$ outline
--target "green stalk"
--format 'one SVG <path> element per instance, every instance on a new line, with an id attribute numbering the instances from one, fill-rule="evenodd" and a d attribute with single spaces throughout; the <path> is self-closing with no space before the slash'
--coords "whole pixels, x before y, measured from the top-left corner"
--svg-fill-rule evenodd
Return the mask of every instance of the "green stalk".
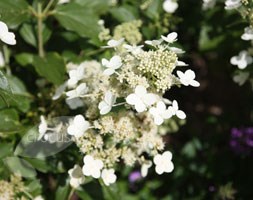
<path id="1" fill-rule="evenodd" d="M 75 189 L 72 187 L 71 186 L 71 190 L 68 197 L 68 200 L 72 200 L 71 199 L 74 193 Z"/>
<path id="2" fill-rule="evenodd" d="M 47 15 L 48 12 L 53 4 L 55 0 L 50 0 L 43 12 L 43 15 Z"/>
<path id="3" fill-rule="evenodd" d="M 38 11 L 37 16 L 38 34 L 37 32 L 38 36 L 38 53 L 40 57 L 44 57 L 45 53 L 44 54 L 43 39 L 43 19 L 44 17 L 42 11 L 42 7 L 41 3 L 38 3 L 37 11 L 37 13 Z"/>

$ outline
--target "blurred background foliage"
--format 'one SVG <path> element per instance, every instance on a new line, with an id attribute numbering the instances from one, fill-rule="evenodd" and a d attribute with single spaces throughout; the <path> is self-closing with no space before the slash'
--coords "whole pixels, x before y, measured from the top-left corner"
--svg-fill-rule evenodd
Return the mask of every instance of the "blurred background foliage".
<path id="1" fill-rule="evenodd" d="M 56 5 L 56 1 L 38 0 L 0 0 L 0 7 L 1 20 L 7 23 L 15 32 L 18 44 L 14 47 L 1 46 L 5 61 L 5 67 L 0 69 L 0 179 L 6 179 L 10 178 L 11 170 L 6 165 L 6 157 L 13 157 L 15 163 L 14 167 L 19 166 L 17 162 L 24 162 L 32 166 L 31 171 L 25 169 L 23 173 L 30 174 L 34 172 L 32 168 L 36 169 L 37 175 L 23 180 L 29 189 L 30 194 L 35 196 L 42 193 L 46 199 L 64 200 L 68 198 L 70 191 L 67 180 L 67 170 L 73 166 L 80 157 L 77 148 L 73 145 L 58 154 L 42 160 L 23 158 L 17 159 L 13 153 L 22 136 L 27 133 L 28 129 L 39 123 L 39 115 L 55 117 L 70 113 L 62 98 L 56 102 L 50 99 L 56 87 L 63 83 L 66 78 L 65 64 L 69 62 L 77 62 L 94 59 L 100 60 L 109 53 L 100 48 L 106 43 L 99 40 L 98 35 L 100 31 L 98 20 L 103 18 L 106 27 L 113 31 L 114 27 L 122 23 L 138 19 L 142 20 L 141 31 L 143 35 L 142 41 L 149 39 L 155 39 L 171 31 L 176 31 L 179 35 L 178 46 L 183 48 L 186 52 L 183 58 L 197 74 L 197 78 L 201 83 L 201 87 L 197 89 L 193 88 L 173 89 L 168 92 L 166 96 L 170 99 L 176 98 L 181 104 L 182 109 L 187 113 L 187 121 L 179 128 L 179 122 L 170 123 L 171 132 L 164 137 L 168 147 L 172 150 L 175 169 L 173 173 L 160 176 L 151 171 L 147 178 L 132 182 L 127 179 L 131 169 L 125 169 L 118 175 L 119 180 L 109 191 L 99 185 L 96 181 L 91 181 L 73 194 L 72 199 L 112 199 L 111 193 L 117 194 L 116 199 L 170 200 L 175 199 L 193 200 L 208 199 L 235 199 L 248 200 L 253 198 L 252 184 L 253 180 L 253 171 L 252 149 L 246 152 L 236 152 L 230 145 L 232 127 L 240 128 L 252 126 L 253 115 L 252 111 L 253 93 L 249 85 L 239 86 L 232 82 L 232 76 L 235 70 L 229 63 L 230 57 L 245 47 L 245 43 L 240 41 L 240 37 L 246 24 L 236 12 L 224 12 L 224 1 L 219 1 L 213 9 L 202 11 L 202 0 L 178 0 L 179 7 L 173 15 L 164 12 L 162 8 L 162 0 L 141 1 L 131 0 L 120 0 L 116 6 L 111 5 L 109 0 L 74 0 L 67 4 L 61 5 Z M 74 116 L 79 111 L 71 111 Z"/>

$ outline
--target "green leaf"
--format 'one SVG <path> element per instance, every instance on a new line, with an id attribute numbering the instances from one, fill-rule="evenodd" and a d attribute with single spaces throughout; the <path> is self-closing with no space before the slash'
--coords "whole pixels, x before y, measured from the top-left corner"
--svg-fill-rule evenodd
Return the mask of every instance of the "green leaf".
<path id="1" fill-rule="evenodd" d="M 159 20 L 159 13 L 161 6 L 161 1 L 152 1 L 152 2 L 145 13 L 150 19 L 155 20 Z"/>
<path id="2" fill-rule="evenodd" d="M 9 167 L 8 168 L 12 173 L 22 175 L 20 176 L 28 178 L 32 178 L 36 177 L 36 173 L 37 174 L 34 168 L 26 161 L 17 157 L 8 157 L 4 159 L 4 161 L 5 165 Z"/>
<path id="3" fill-rule="evenodd" d="M 11 93 L 8 90 L 7 92 L 3 90 L 2 91 L 1 96 L 2 94 L 2 98 L 0 98 L 0 108 L 6 108 L 6 102 L 8 106 L 16 107 L 18 109 L 23 112 L 27 112 L 28 111 L 30 107 L 31 97 L 29 93 L 27 91 L 25 86 L 21 80 L 16 77 L 12 76 L 6 76 L 6 78 L 8 82 Z"/>
<path id="4" fill-rule="evenodd" d="M 20 129 L 19 116 L 16 110 L 14 109 L 5 109 L 0 111 L 0 132 L 15 132 L 19 130 Z"/>
<path id="5" fill-rule="evenodd" d="M 9 107 L 14 107 L 21 111 L 21 112 L 26 113 L 30 108 L 31 98 L 26 96 L 12 94 L 6 93 L 3 94 L 3 98 L 0 98 L 0 108 L 5 108 L 6 106 L 6 102 Z"/>
<path id="6" fill-rule="evenodd" d="M 119 20 L 120 22 L 124 22 L 131 21 L 136 19 L 135 15 L 130 11 L 132 7 L 130 6 L 121 6 L 123 7 L 113 8 L 111 11 L 111 13 L 115 19 Z"/>
<path id="7" fill-rule="evenodd" d="M 0 143 L 0 159 L 2 159 L 7 156 L 11 155 L 13 152 L 13 144 L 9 143 Z"/>
<path id="8" fill-rule="evenodd" d="M 1 21 L 3 21 L 8 24 L 9 27 L 14 28 L 16 27 L 23 22 L 28 19 L 29 15 L 29 9 L 28 11 L 29 4 L 24 0 L 1 0 L 0 3 L 0 11 Z"/>
<path id="9" fill-rule="evenodd" d="M 50 38 L 52 34 L 52 30 L 51 30 L 44 24 L 43 23 L 42 29 L 43 29 L 42 33 L 43 37 L 43 44 L 45 44 Z"/>
<path id="10" fill-rule="evenodd" d="M 36 34 L 34 30 L 32 25 L 27 23 L 24 23 L 21 28 L 20 30 L 20 34 L 25 41 L 29 44 L 35 47 L 37 47 L 37 40 L 35 36 Z"/>
<path id="11" fill-rule="evenodd" d="M 43 58 L 36 56 L 35 55 L 33 64 L 38 74 L 42 76 L 48 80 L 50 82 L 56 85 L 59 85 L 63 83 L 65 79 L 65 71 L 66 73 L 65 65 L 64 61 L 61 56 L 60 56 L 56 53 L 49 53 Z"/>
<path id="12" fill-rule="evenodd" d="M 224 41 L 225 37 L 224 35 L 216 35 L 211 38 L 209 34 L 209 33 L 212 29 L 212 27 L 208 26 L 203 26 L 201 29 L 200 33 L 199 42 L 199 49 L 203 51 L 206 51 L 218 48 L 219 45 Z"/>
<path id="13" fill-rule="evenodd" d="M 76 191 L 76 192 L 79 197 L 83 200 L 92 200 L 92 197 L 84 190 L 83 189 L 83 188 L 80 189 Z"/>
<path id="14" fill-rule="evenodd" d="M 7 76 L 7 78 L 9 82 L 9 84 L 11 88 L 13 94 L 16 94 L 20 95 L 29 96 L 29 95 L 25 86 L 23 82 L 18 78 L 14 76 Z"/>
<path id="15" fill-rule="evenodd" d="M 93 38 L 98 36 L 97 35 L 99 34 L 100 28 L 97 22 L 98 22 L 98 16 L 90 9 L 86 7 L 81 6 L 78 4 L 74 3 L 70 3 L 66 5 L 61 5 L 56 8 L 55 13 L 54 15 L 63 27 L 70 31 L 73 31 L 79 34 L 80 36 L 85 37 Z"/>
<path id="16" fill-rule="evenodd" d="M 64 185 L 66 186 L 59 186 L 57 189 L 56 193 L 55 200 L 67 200 L 69 193 L 70 188 L 68 184 Z"/>
<path id="17" fill-rule="evenodd" d="M 37 47 L 37 43 L 38 43 L 36 32 L 37 34 L 37 27 L 35 27 L 31 24 L 28 23 L 24 23 L 21 28 L 20 30 L 20 34 L 22 37 L 26 42 L 34 47 Z M 44 23 L 42 27 L 43 31 L 42 30 L 43 38 L 43 43 L 45 43 L 50 39 L 52 32 Z"/>
<path id="18" fill-rule="evenodd" d="M 27 188 L 29 192 L 30 193 L 34 196 L 37 196 L 41 194 L 42 190 L 42 186 L 39 180 L 35 179 L 36 180 L 32 180 L 27 186 Z"/>
<path id="19" fill-rule="evenodd" d="M 34 168 L 41 172 L 45 173 L 49 171 L 50 170 L 52 171 L 51 167 L 48 164 L 46 160 L 35 159 L 31 158 L 26 158 L 26 161 L 30 163 Z"/>
<path id="20" fill-rule="evenodd" d="M 109 1 L 107 0 L 76 0 L 75 2 L 87 8 L 87 9 L 91 9 L 92 10 L 96 13 L 98 14 L 102 14 L 106 12 L 109 8 Z"/>
<path id="21" fill-rule="evenodd" d="M 11 92 L 11 89 L 8 81 L 5 75 L 0 71 L 0 89 L 10 92 Z"/>
<path id="22" fill-rule="evenodd" d="M 16 54 L 15 58 L 18 63 L 22 66 L 26 66 L 33 63 L 34 55 L 29 53 L 21 53 L 17 55 Z"/>
<path id="23" fill-rule="evenodd" d="M 91 182 L 90 182 L 84 185 L 83 191 L 86 191 L 89 196 L 93 199 L 105 200 L 105 196 L 104 195 L 102 186 L 97 182 L 99 181 L 93 181 Z"/>

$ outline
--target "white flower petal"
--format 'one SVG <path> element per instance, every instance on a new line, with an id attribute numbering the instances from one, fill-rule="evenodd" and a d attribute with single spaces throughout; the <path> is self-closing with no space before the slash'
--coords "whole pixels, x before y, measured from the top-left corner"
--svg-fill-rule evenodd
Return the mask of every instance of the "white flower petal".
<path id="1" fill-rule="evenodd" d="M 176 112 L 176 116 L 181 119 L 185 119 L 186 117 L 186 115 L 183 111 L 179 110 Z"/>
<path id="2" fill-rule="evenodd" d="M 178 3 L 176 1 L 172 0 L 165 0 L 163 4 L 163 8 L 165 12 L 170 13 L 174 13 L 178 7 Z"/>
<path id="3" fill-rule="evenodd" d="M 139 99 L 137 95 L 135 94 L 131 94 L 127 96 L 126 101 L 127 103 L 131 105 L 135 105 L 136 102 L 140 100 Z"/>

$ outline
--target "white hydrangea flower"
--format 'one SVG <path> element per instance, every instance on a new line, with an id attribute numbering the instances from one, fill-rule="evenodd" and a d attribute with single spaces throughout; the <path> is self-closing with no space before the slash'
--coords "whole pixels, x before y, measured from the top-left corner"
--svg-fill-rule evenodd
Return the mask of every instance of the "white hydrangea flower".
<path id="1" fill-rule="evenodd" d="M 88 92 L 88 88 L 86 84 L 87 83 L 82 83 L 74 89 L 67 92 L 66 93 L 67 97 L 68 95 L 68 99 L 74 99 L 72 98 L 82 97 Z"/>
<path id="2" fill-rule="evenodd" d="M 0 40 L 1 40 L 5 43 L 11 45 L 15 45 L 16 43 L 16 41 L 14 33 L 10 32 L 9 31 L 7 26 L 4 22 L 0 21 Z"/>
<path id="3" fill-rule="evenodd" d="M 103 19 L 99 19 L 101 20 L 98 20 L 98 25 L 103 26 L 104 26 L 105 22 Z"/>
<path id="4" fill-rule="evenodd" d="M 90 127 L 90 123 L 84 119 L 85 118 L 81 115 L 76 115 L 78 116 L 75 116 L 73 121 L 70 124 L 67 130 L 67 132 L 68 134 L 76 137 L 77 138 L 81 137 L 89 128 Z"/>
<path id="5" fill-rule="evenodd" d="M 226 10 L 230 10 L 238 8 L 242 5 L 241 0 L 226 0 L 225 4 L 225 8 Z"/>
<path id="6" fill-rule="evenodd" d="M 146 88 L 140 85 L 139 85 L 135 88 L 135 92 L 127 96 L 126 101 L 128 104 L 133 105 L 134 105 L 136 111 L 138 112 L 142 112 L 146 110 L 148 106 L 149 106 L 153 105 L 156 101 L 157 99 L 156 95 L 151 93 L 147 93 L 147 92 Z"/>
<path id="7" fill-rule="evenodd" d="M 242 40 L 247 40 L 245 41 L 249 40 L 253 40 L 253 28 L 251 27 L 246 27 L 244 30 L 244 32 L 242 36 L 241 37 Z"/>
<path id="8" fill-rule="evenodd" d="M 178 34 L 175 32 L 171 32 L 173 33 L 169 33 L 167 36 L 163 36 L 162 34 L 161 38 L 168 43 L 173 43 L 178 40 L 177 39 Z"/>
<path id="9" fill-rule="evenodd" d="M 65 101 L 68 106 L 69 106 L 69 108 L 73 110 L 79 108 L 79 107 L 83 107 L 84 106 L 84 102 L 79 98 L 73 98 L 71 99 L 66 99 Z"/>
<path id="10" fill-rule="evenodd" d="M 238 83 L 241 87 L 248 79 L 250 75 L 250 73 L 249 72 L 245 72 L 239 71 L 238 74 L 233 77 L 234 82 Z"/>
<path id="11" fill-rule="evenodd" d="M 244 69 L 250 64 L 253 62 L 253 59 L 252 58 L 247 51 L 241 51 L 238 56 L 234 56 L 230 59 L 230 63 L 233 65 L 237 65 L 239 69 Z"/>
<path id="12" fill-rule="evenodd" d="M 59 0 L 58 3 L 59 4 L 65 4 L 70 2 L 70 0 Z"/>
<path id="13" fill-rule="evenodd" d="M 203 10 L 206 10 L 214 7 L 216 3 L 216 0 L 203 0 L 203 2 L 202 6 Z"/>
<path id="14" fill-rule="evenodd" d="M 116 69 L 120 68 L 122 65 L 122 61 L 120 56 L 113 56 L 110 60 L 109 62 L 107 59 L 102 59 L 102 65 L 106 67 L 107 69 L 104 70 L 103 74 L 110 76 L 110 75 L 114 74 Z"/>
<path id="15" fill-rule="evenodd" d="M 171 160 L 172 160 L 172 153 L 170 151 L 166 151 L 162 154 L 157 154 L 154 158 L 154 160 L 153 160 L 156 166 L 155 169 L 156 173 L 160 175 L 164 173 L 165 171 L 165 173 L 169 173 L 173 171 L 174 167 L 174 166 Z"/>
<path id="16" fill-rule="evenodd" d="M 44 200 L 44 199 L 41 195 L 40 196 L 36 196 L 36 197 L 32 199 L 34 200 Z"/>
<path id="17" fill-rule="evenodd" d="M 195 79 L 195 75 L 194 71 L 193 71 L 189 69 L 184 73 L 180 71 L 177 71 L 177 74 L 179 78 L 181 83 L 186 86 L 190 86 L 188 85 L 195 87 L 199 87 L 200 85 L 201 84 L 197 81 L 193 79 Z"/>
<path id="18" fill-rule="evenodd" d="M 116 97 L 112 92 L 108 91 L 105 94 L 105 96 L 103 100 L 103 101 L 100 102 L 98 106 L 101 115 L 104 115 L 110 112 L 112 108 L 113 104 L 115 104 L 116 100 Z"/>
<path id="19" fill-rule="evenodd" d="M 0 68 L 4 67 L 5 65 L 4 55 L 3 54 L 1 50 L 0 53 Z"/>
<path id="20" fill-rule="evenodd" d="M 120 38 L 122 39 L 116 40 L 112 39 L 107 42 L 107 46 L 103 46 L 103 48 L 115 48 L 119 46 L 124 42 L 124 38 Z"/>
<path id="21" fill-rule="evenodd" d="M 68 74 L 69 74 L 69 79 L 67 83 L 68 83 L 68 87 L 75 87 L 78 82 L 78 81 L 82 80 L 85 76 L 84 77 L 85 67 L 84 65 L 81 65 L 79 66 L 75 69 L 70 70 Z"/>
<path id="22" fill-rule="evenodd" d="M 44 116 L 40 116 L 40 120 L 41 120 L 39 127 L 39 135 L 38 140 L 41 140 L 47 131 L 48 127 L 47 123 Z"/>
<path id="23" fill-rule="evenodd" d="M 59 99 L 64 92 L 67 86 L 67 83 L 66 82 L 64 83 L 57 88 L 56 89 L 55 93 L 52 98 L 52 100 L 56 100 Z"/>
<path id="24" fill-rule="evenodd" d="M 126 44 L 123 45 L 123 47 L 128 51 L 126 52 L 130 52 L 134 55 L 136 55 L 142 52 L 143 50 L 142 49 L 144 45 L 138 45 L 140 46 L 133 45 L 133 46 Z"/>
<path id="25" fill-rule="evenodd" d="M 164 173 L 165 171 L 165 173 L 169 173 L 173 171 L 174 167 L 174 165 L 171 160 L 172 158 L 172 153 L 170 151 L 166 151 L 162 154 L 159 154 L 155 155 L 154 160 L 155 165 L 156 165 L 155 169 L 156 173 L 160 175 Z"/>
<path id="26" fill-rule="evenodd" d="M 143 178 L 147 176 L 149 168 L 152 166 L 152 162 L 150 161 L 146 161 L 142 164 L 141 169 L 141 175 Z"/>
<path id="27" fill-rule="evenodd" d="M 154 46 L 155 47 L 161 44 L 162 42 L 162 40 L 147 40 L 146 39 L 145 44 L 151 45 L 149 46 Z"/>
<path id="28" fill-rule="evenodd" d="M 163 8 L 165 12 L 169 13 L 173 13 L 177 10 L 178 6 L 178 3 L 174 0 L 165 0 L 163 3 Z"/>
<path id="29" fill-rule="evenodd" d="M 173 100 L 172 104 L 173 105 L 168 108 L 170 111 L 172 115 L 176 115 L 177 117 L 181 119 L 185 119 L 186 118 L 186 114 L 181 110 L 179 110 L 178 103 L 176 100 Z"/>
<path id="30" fill-rule="evenodd" d="M 92 177 L 97 179 L 100 178 L 101 173 L 101 169 L 102 169 L 104 165 L 102 161 L 98 159 L 94 159 L 92 156 L 88 155 L 86 155 L 83 160 L 84 161 L 84 165 L 82 169 L 83 174 L 86 176 L 92 176 Z"/>
<path id="31" fill-rule="evenodd" d="M 72 169 L 68 170 L 68 173 L 70 177 L 70 184 L 73 188 L 77 188 L 82 184 L 84 183 L 85 179 L 85 178 L 82 172 L 82 168 L 78 165 L 75 165 Z"/>
<path id="32" fill-rule="evenodd" d="M 70 62 L 66 64 L 66 69 L 68 73 L 70 71 L 76 69 L 80 66 L 79 65 L 75 63 Z"/>
<path id="33" fill-rule="evenodd" d="M 101 177 L 105 185 L 108 186 L 111 184 L 115 183 L 117 178 L 117 176 L 115 174 L 115 170 L 113 169 L 103 169 L 102 172 Z"/>
<path id="34" fill-rule="evenodd" d="M 154 117 L 154 121 L 156 125 L 160 125 L 165 121 L 163 120 L 167 119 L 171 118 L 173 114 L 172 115 L 171 109 L 166 109 L 166 106 L 164 102 L 163 101 L 159 101 L 156 106 L 156 107 L 149 108 L 151 109 L 149 110 L 150 114 Z"/>

